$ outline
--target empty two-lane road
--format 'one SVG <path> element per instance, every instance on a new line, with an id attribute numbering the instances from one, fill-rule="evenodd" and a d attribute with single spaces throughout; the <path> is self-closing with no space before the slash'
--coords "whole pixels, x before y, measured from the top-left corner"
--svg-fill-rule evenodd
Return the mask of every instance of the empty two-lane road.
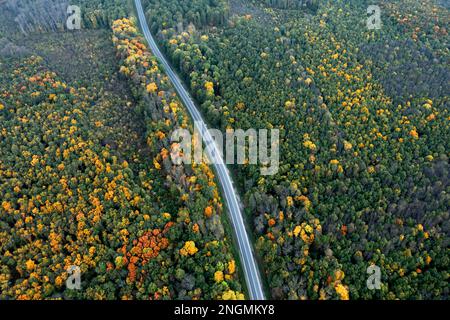
<path id="1" fill-rule="evenodd" d="M 256 300 L 265 300 L 260 274 L 258 268 L 245 226 L 237 195 L 233 186 L 232 181 L 215 142 L 210 133 L 206 130 L 206 125 L 188 92 L 184 87 L 178 76 L 173 70 L 159 49 L 149 29 L 143 9 L 140 0 L 135 0 L 135 3 L 141 28 L 153 54 L 155 55 L 163 66 L 172 83 L 194 121 L 197 127 L 208 150 L 209 156 L 213 163 L 220 183 L 223 191 L 238 245 L 239 252 L 247 285 L 251 299 Z"/>

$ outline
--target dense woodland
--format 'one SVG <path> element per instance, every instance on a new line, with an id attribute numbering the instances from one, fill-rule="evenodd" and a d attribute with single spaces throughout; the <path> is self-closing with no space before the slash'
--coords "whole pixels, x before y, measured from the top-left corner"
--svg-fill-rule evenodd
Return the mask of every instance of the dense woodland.
<path id="1" fill-rule="evenodd" d="M 238 274 L 238 267 L 224 223 L 223 206 L 212 172 L 206 164 L 194 166 L 174 166 L 168 158 L 169 152 L 177 146 L 170 143 L 171 130 L 180 126 L 191 128 L 188 117 L 169 82 L 140 36 L 134 21 L 125 18 L 110 22 L 111 28 L 95 30 L 89 28 L 74 32 L 47 32 L 39 20 L 34 21 L 25 38 L 18 25 L 9 24 L 10 16 L 4 16 L 0 37 L 5 46 L 0 52 L 0 199 L 0 299 L 243 299 L 244 295 Z M 67 270 L 72 264 L 81 268 L 81 290 L 66 289 Z M 113 7 L 124 12 L 127 8 Z"/>
<path id="2" fill-rule="evenodd" d="M 39 32 L 58 31 L 63 31 L 67 29 L 66 23 L 67 19 L 73 12 L 68 13 L 68 6 L 78 6 L 80 9 L 82 28 L 105 28 L 110 27 L 113 21 L 118 18 L 128 16 L 130 9 L 126 1 L 120 0 L 76 0 L 72 1 L 64 0 L 7 0 L 2 4 L 3 16 L 4 20 L 13 20 L 16 24 L 9 24 L 12 29 L 17 28 L 24 34 Z M 4 27 L 5 23 L 4 21 L 1 26 Z"/>
<path id="3" fill-rule="evenodd" d="M 376 1 L 381 8 L 382 29 L 367 30 L 367 7 L 374 3 L 364 0 L 319 0 L 315 1 L 263 0 L 142 0 L 150 28 L 198 102 L 211 127 L 243 129 L 280 129 L 280 169 L 275 176 L 261 176 L 257 164 L 232 167 L 242 198 L 263 274 L 267 281 L 269 298 L 285 299 L 449 299 L 449 157 L 449 9 L 442 1 L 418 0 Z M 90 299 L 244 299 L 242 281 L 223 211 L 223 204 L 209 166 L 174 166 L 167 155 L 177 147 L 168 140 L 176 126 L 191 127 L 188 115 L 141 37 L 127 2 L 116 0 L 79 0 L 83 18 L 81 31 L 67 32 L 61 20 L 68 15 L 46 17 L 47 13 L 57 11 L 61 1 L 39 0 L 36 14 L 30 21 L 30 1 L 7 1 L 0 5 L 0 181 L 0 299 L 82 298 Z M 66 290 L 65 286 L 69 265 L 81 266 L 83 291 Z M 366 285 L 369 265 L 381 267 L 381 290 L 369 290 Z"/>
<path id="4" fill-rule="evenodd" d="M 208 22 L 200 26 L 189 17 L 195 16 L 196 6 L 189 7 L 181 0 L 167 0 L 166 15 L 154 13 L 160 10 L 160 0 L 145 0 L 149 23 L 174 65 L 184 77 L 210 123 L 221 129 L 276 128 L 281 130 L 279 174 L 269 177 L 260 176 L 259 166 L 237 166 L 234 171 L 243 191 L 248 219 L 253 228 L 258 252 L 269 284 L 271 296 L 277 299 L 357 299 L 365 298 L 402 299 L 448 298 L 449 234 L 449 120 L 448 90 L 450 81 L 448 42 L 449 10 L 432 1 L 378 1 L 382 14 L 382 29 L 370 31 L 366 26 L 368 1 L 316 1 L 314 10 L 296 7 L 293 1 L 269 1 L 231 0 L 217 9 L 230 17 L 226 25 Z M 372 264 L 380 266 L 382 274 L 382 290 L 369 290 L 366 285 L 367 269 Z M 206 7 L 211 1 L 203 0 Z"/>

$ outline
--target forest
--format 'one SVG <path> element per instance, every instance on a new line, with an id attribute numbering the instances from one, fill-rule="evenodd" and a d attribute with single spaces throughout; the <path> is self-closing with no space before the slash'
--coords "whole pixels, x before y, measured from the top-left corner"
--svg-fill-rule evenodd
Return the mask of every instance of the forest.
<path id="1" fill-rule="evenodd" d="M 254 1 L 232 0 L 218 8 L 229 17 L 228 24 L 207 22 L 200 26 L 189 17 L 195 15 L 195 6 L 187 7 L 182 0 L 168 0 L 167 15 L 155 14 L 160 6 L 158 0 L 146 0 L 147 15 L 154 32 L 174 65 L 181 73 L 209 121 L 220 129 L 280 128 L 280 171 L 272 177 L 260 176 L 257 165 L 235 166 L 234 171 L 244 195 L 245 208 L 256 239 L 256 246 L 273 299 L 440 299 L 448 297 L 449 173 L 449 125 L 448 90 L 449 85 L 448 10 L 432 1 L 379 1 L 384 24 L 379 31 L 365 28 L 369 1 L 316 1 L 314 10 L 296 7 L 293 1 Z M 366 285 L 367 269 L 372 264 L 382 269 L 381 290 L 369 290 Z M 214 95 L 207 95 L 203 89 L 207 83 L 213 83 Z"/>
<path id="2" fill-rule="evenodd" d="M 174 146 L 169 139 L 174 127 L 183 126 L 192 129 L 189 119 L 169 82 L 140 35 L 133 18 L 122 18 L 111 22 L 107 27 L 96 29 L 89 27 L 75 33 L 62 32 L 57 37 L 37 20 L 26 30 L 40 30 L 24 37 L 20 28 L 8 29 L 8 15 L 2 30 L 17 30 L 18 34 L 11 32 L 0 37 L 7 46 L 1 50 L 0 113 L 1 138 L 0 179 L 0 299 L 147 299 L 244 299 L 244 293 L 231 240 L 224 225 L 223 204 L 211 170 L 206 163 L 194 166 L 174 166 L 167 156 Z M 69 290 L 66 285 L 70 265 L 81 268 L 81 290 Z"/>
<path id="3" fill-rule="evenodd" d="M 280 129 L 280 166 L 276 175 L 262 176 L 258 164 L 229 165 L 239 193 L 269 299 L 313 300 L 381 299 L 386 300 L 449 299 L 450 131 L 449 85 L 450 79 L 449 30 L 450 14 L 444 0 L 378 0 L 382 26 L 378 29 L 367 28 L 368 8 L 373 2 L 366 0 L 142 0 L 149 28 L 199 106 L 210 127 L 221 129 Z M 132 1 L 106 0 L 77 0 L 70 4 L 81 6 L 81 30 L 66 30 L 67 2 L 52 0 L 0 1 L 0 274 L 0 299 L 165 299 L 246 299 L 248 295 L 220 184 L 206 158 L 202 164 L 174 165 L 169 155 L 179 147 L 169 139 L 177 127 L 193 129 L 192 121 L 163 69 L 146 44 L 135 17 Z M 82 291 L 66 288 L 69 267 L 75 265 L 81 267 Z M 371 290 L 366 282 L 371 265 L 381 268 L 381 289 Z"/>

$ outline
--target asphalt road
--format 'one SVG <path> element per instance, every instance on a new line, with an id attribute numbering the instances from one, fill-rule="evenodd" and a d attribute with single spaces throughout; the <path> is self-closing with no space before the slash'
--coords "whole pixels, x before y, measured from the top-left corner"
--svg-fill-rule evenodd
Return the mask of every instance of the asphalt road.
<path id="1" fill-rule="evenodd" d="M 143 9 L 140 0 L 135 0 L 135 3 L 141 28 L 153 54 L 155 55 L 163 66 L 167 74 L 181 99 L 191 115 L 198 129 L 207 148 L 210 159 L 211 159 L 223 191 L 237 241 L 245 278 L 250 297 L 249 298 L 253 300 L 263 300 L 265 299 L 260 275 L 252 247 L 246 230 L 238 197 L 236 193 L 229 173 L 215 142 L 211 135 L 206 129 L 206 125 L 200 113 L 194 104 L 193 100 L 176 73 L 175 73 L 158 47 L 149 29 Z"/>

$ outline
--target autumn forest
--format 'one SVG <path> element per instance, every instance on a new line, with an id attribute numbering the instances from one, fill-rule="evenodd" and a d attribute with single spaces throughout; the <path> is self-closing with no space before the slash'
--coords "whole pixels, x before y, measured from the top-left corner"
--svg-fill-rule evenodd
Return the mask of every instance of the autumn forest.
<path id="1" fill-rule="evenodd" d="M 228 164 L 251 249 L 248 255 L 233 218 L 229 195 L 218 171 L 205 154 L 199 163 L 173 163 L 172 154 L 181 146 L 171 138 L 179 127 L 194 133 L 194 120 L 171 74 L 151 49 L 134 1 L 104 0 L 7 0 L 0 3 L 0 300 L 84 299 L 93 300 L 237 300 L 253 298 L 252 277 L 260 281 L 265 298 L 278 300 L 425 299 L 449 299 L 450 182 L 450 109 L 449 104 L 450 66 L 449 39 L 450 6 L 443 0 L 310 0 L 141 0 L 146 23 L 161 51 L 188 91 L 208 126 L 220 130 L 279 129 L 279 167 L 275 175 L 262 175 L 258 163 Z M 81 276 L 80 287 L 74 290 L 70 285 L 74 267 Z M 260 274 L 249 275 L 246 266 L 250 255 Z"/>

